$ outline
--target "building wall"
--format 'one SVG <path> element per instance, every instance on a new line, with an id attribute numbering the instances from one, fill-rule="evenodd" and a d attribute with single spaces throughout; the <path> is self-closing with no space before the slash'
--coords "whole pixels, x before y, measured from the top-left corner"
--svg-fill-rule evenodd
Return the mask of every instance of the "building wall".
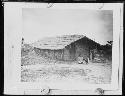
<path id="1" fill-rule="evenodd" d="M 61 50 L 54 50 L 54 55 L 55 59 L 62 60 L 63 58 L 63 52 L 62 54 L 63 50 L 59 49 Z"/>
<path id="2" fill-rule="evenodd" d="M 85 38 L 83 38 L 79 40 L 75 42 L 74 42 L 71 44 L 67 46 L 63 49 L 56 50 L 42 49 L 35 48 L 37 54 L 41 55 L 42 56 L 48 57 L 52 59 L 60 60 L 69 61 L 73 61 L 78 59 L 78 57 L 83 57 L 85 59 L 90 58 L 90 50 L 93 48 L 95 48 L 95 46 L 94 42 L 92 42 L 89 40 Z"/>
<path id="3" fill-rule="evenodd" d="M 63 53 L 62 55 L 63 50 L 54 50 L 44 49 L 34 48 L 34 50 L 36 53 L 37 54 L 41 56 L 50 58 L 51 59 L 55 59 L 62 60 L 63 58 Z"/>
<path id="4" fill-rule="evenodd" d="M 64 48 L 63 51 L 63 60 L 70 60 L 70 57 L 69 48 Z"/>
<path id="5" fill-rule="evenodd" d="M 84 39 L 78 40 L 80 41 L 75 42 L 76 51 L 75 56 L 77 61 L 78 56 L 79 57 L 83 57 L 85 59 L 89 58 L 89 45 L 87 44 L 87 40 L 83 38 Z"/>
<path id="6" fill-rule="evenodd" d="M 65 47 L 64 52 L 64 60 L 77 60 L 79 56 L 80 57 L 83 57 L 85 59 L 90 58 L 90 50 L 91 46 L 94 48 L 92 45 L 93 45 L 93 42 L 89 42 L 89 40 L 85 38 L 79 40 L 75 42 L 74 42 L 71 44 Z"/>

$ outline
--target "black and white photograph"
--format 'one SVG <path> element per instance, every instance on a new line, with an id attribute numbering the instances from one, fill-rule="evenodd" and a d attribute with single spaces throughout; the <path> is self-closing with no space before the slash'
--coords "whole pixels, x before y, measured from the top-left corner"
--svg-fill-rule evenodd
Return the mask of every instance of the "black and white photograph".
<path id="1" fill-rule="evenodd" d="M 85 83 L 106 84 L 111 82 L 112 64 L 112 55 L 113 33 L 113 12 L 108 10 L 97 11 L 95 10 L 73 9 L 53 9 L 27 8 L 23 8 L 22 11 L 23 30 L 22 34 L 21 53 L 21 82 L 51 82 L 55 81 L 57 82 L 61 81 L 65 82 L 69 81 L 80 82 Z"/>
<path id="2" fill-rule="evenodd" d="M 106 7 L 99 7 L 99 3 L 95 9 L 96 4 L 80 4 L 52 4 L 52 6 L 48 7 L 50 5 L 44 4 L 26 4 L 22 3 L 18 5 L 12 6 L 11 3 L 4 10 L 10 9 L 14 11 L 6 11 L 5 14 L 6 27 L 5 32 L 6 37 L 5 38 L 6 42 L 5 44 L 8 55 L 6 53 L 6 63 L 10 63 L 12 65 L 6 64 L 6 70 L 10 71 L 5 71 L 6 75 L 6 84 L 7 92 L 14 92 L 17 94 L 18 91 L 22 92 L 26 89 L 31 89 L 38 88 L 37 86 L 47 85 L 52 89 L 78 90 L 94 90 L 97 88 L 101 88 L 105 90 L 116 90 L 120 84 L 118 82 L 121 80 L 118 74 L 122 74 L 122 60 L 122 56 L 120 54 L 122 46 L 119 44 L 122 44 L 122 38 L 121 23 L 122 21 L 120 17 L 120 4 L 113 5 L 109 4 L 105 5 Z M 15 15 L 10 15 L 7 19 L 7 15 L 11 13 L 15 13 Z M 10 25 L 9 22 L 16 22 Z M 8 81 L 11 75 L 12 80 Z M 89 9 L 88 5 L 91 5 Z M 12 17 L 14 19 L 8 19 Z M 14 83 L 8 83 L 12 81 Z M 10 88 L 11 85 L 14 88 Z"/>

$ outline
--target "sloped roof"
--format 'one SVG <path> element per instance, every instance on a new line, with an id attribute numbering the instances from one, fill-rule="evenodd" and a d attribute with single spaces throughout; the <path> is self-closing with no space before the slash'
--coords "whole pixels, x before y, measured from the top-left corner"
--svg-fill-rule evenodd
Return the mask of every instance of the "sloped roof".
<path id="1" fill-rule="evenodd" d="M 64 47 L 78 40 L 83 38 L 84 37 L 86 36 L 82 35 L 64 35 L 62 36 L 52 37 L 48 37 L 43 39 L 31 44 L 32 46 L 37 48 L 44 49 L 49 49 L 54 50 L 66 48 Z"/>

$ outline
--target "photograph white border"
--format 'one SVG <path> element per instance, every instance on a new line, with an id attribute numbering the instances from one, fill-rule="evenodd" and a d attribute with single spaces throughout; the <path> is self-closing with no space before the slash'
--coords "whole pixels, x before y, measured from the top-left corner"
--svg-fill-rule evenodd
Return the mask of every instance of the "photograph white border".
<path id="1" fill-rule="evenodd" d="M 112 77 L 111 84 L 84 84 L 71 82 L 59 83 L 49 83 L 45 84 L 34 82 L 35 83 L 24 82 L 20 82 L 21 74 L 21 66 L 20 68 L 21 62 L 21 49 L 22 29 L 22 8 L 48 8 L 48 3 L 29 3 L 19 2 L 21 3 L 13 2 L 5 2 L 4 5 L 4 93 L 7 94 L 23 94 L 25 89 L 36 89 L 44 87 L 42 86 L 47 86 L 51 89 L 71 90 L 94 90 L 97 88 L 101 88 L 104 90 L 116 90 L 119 88 L 118 77 L 118 69 L 120 65 L 121 67 L 120 71 L 122 68 L 123 62 L 119 62 L 121 61 L 120 52 L 119 53 L 120 48 L 124 46 L 121 44 L 123 43 L 119 43 L 119 40 L 122 42 L 123 41 L 123 30 L 121 34 L 120 27 L 121 23 L 120 20 L 120 9 L 122 8 L 123 4 L 121 3 L 104 3 L 106 4 L 100 3 L 71 3 L 67 4 L 61 3 L 54 3 L 51 8 L 56 8 L 75 9 L 82 9 L 101 10 L 113 10 L 113 39 L 112 66 Z M 122 75 L 122 70 L 121 73 L 120 75 Z M 122 38 L 122 39 L 120 39 L 118 38 Z"/>

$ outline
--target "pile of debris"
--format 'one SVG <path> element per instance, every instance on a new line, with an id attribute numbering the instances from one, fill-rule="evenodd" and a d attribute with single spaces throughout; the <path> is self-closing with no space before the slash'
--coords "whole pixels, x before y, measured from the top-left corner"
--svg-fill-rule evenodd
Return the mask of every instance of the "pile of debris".
<path id="1" fill-rule="evenodd" d="M 97 51 L 95 48 L 93 51 L 94 56 L 93 61 L 95 63 L 106 63 L 106 59 L 104 55 L 105 55 L 104 51 L 102 50 Z"/>

